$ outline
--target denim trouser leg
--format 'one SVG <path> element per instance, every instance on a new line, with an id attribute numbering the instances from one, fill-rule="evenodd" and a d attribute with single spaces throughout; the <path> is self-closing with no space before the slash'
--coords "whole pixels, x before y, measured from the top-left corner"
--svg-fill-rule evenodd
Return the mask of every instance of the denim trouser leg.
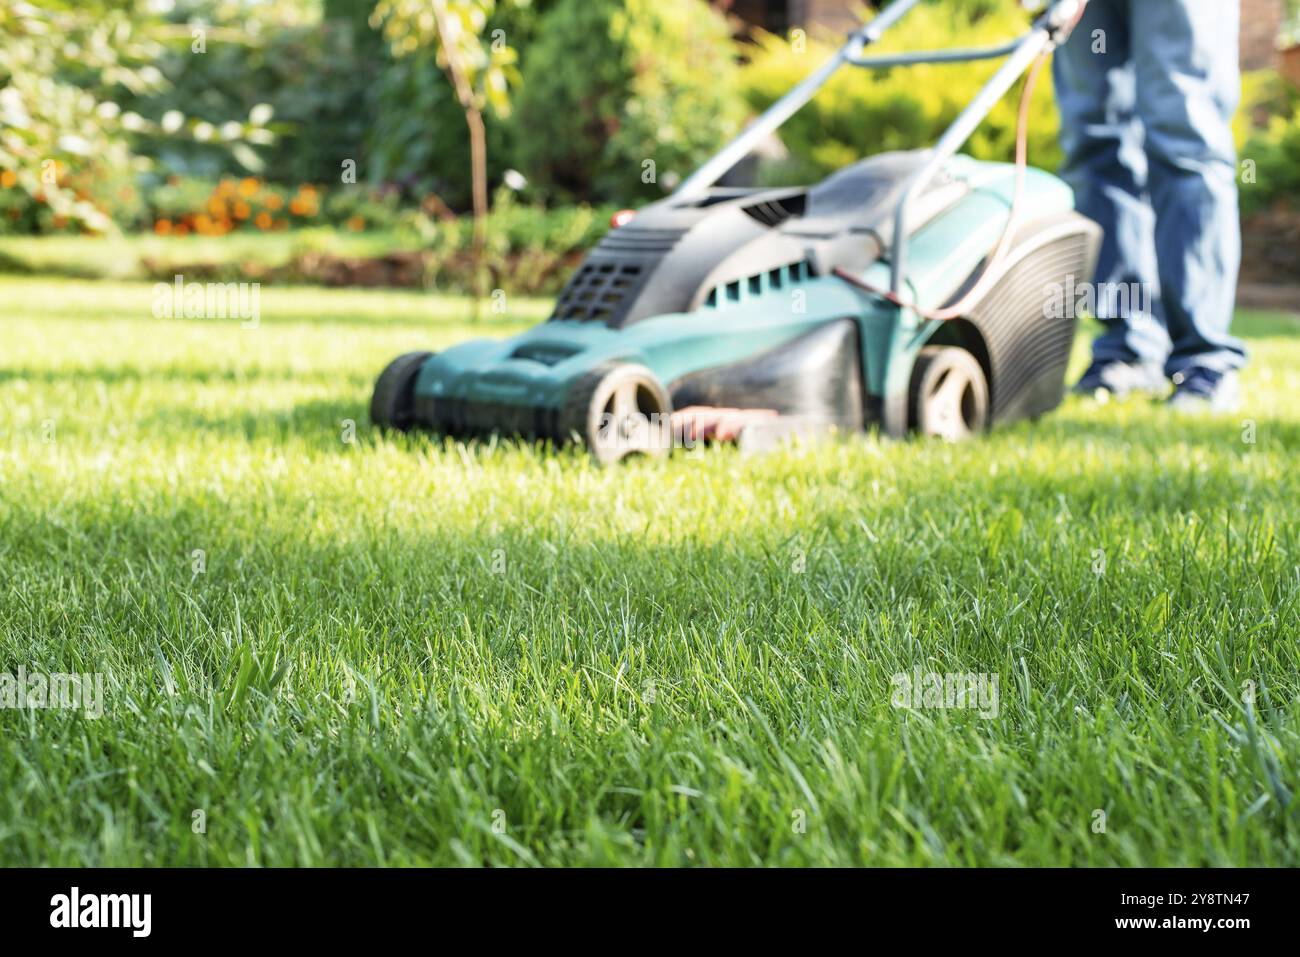
<path id="1" fill-rule="evenodd" d="M 1056 53 L 1053 67 L 1055 88 L 1061 117 L 1061 142 L 1065 157 L 1061 173 L 1075 191 L 1077 209 L 1103 227 L 1103 240 L 1094 278 L 1098 288 L 1097 317 L 1106 328 L 1092 346 L 1095 360 L 1163 363 L 1171 348 L 1169 339 L 1153 308 L 1158 295 L 1154 213 L 1145 197 L 1147 166 L 1136 110 L 1136 77 L 1130 44 L 1129 0 L 1092 0 L 1070 41 Z"/>
<path id="2" fill-rule="evenodd" d="M 1170 377 L 1195 365 L 1222 371 L 1243 365 L 1245 349 L 1230 333 L 1241 252 L 1235 151 L 1230 124 L 1240 96 L 1238 53 L 1239 5 L 1234 2 L 1205 2 L 1201 0 L 1132 0 L 1131 35 L 1137 79 L 1137 110 L 1143 126 L 1148 167 L 1148 188 L 1156 216 L 1156 242 L 1163 313 L 1174 346 L 1165 366 Z"/>
<path id="3" fill-rule="evenodd" d="M 1228 336 L 1240 253 L 1233 154 L 1229 121 L 1238 93 L 1235 3 L 1206 3 L 1201 0 L 1092 0 L 1074 36 L 1057 54 L 1054 68 L 1065 158 L 1062 174 L 1075 190 L 1078 209 L 1104 227 L 1105 235 L 1097 269 L 1098 317 L 1107 328 L 1094 345 L 1094 359 L 1163 363 L 1169 375 L 1195 364 L 1221 369 L 1239 366 L 1245 358 L 1240 344 Z"/>

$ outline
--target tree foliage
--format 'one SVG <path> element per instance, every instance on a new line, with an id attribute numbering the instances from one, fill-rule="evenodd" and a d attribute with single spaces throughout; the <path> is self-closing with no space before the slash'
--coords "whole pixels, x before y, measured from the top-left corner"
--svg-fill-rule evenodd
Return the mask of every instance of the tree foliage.
<path id="1" fill-rule="evenodd" d="M 699 0 L 564 0 L 544 18 L 538 41 L 525 53 L 523 84 L 518 99 L 518 155 L 528 175 L 560 195 L 618 201 L 661 196 L 675 176 L 683 176 L 737 129 L 740 117 L 730 36 L 723 18 Z"/>
<path id="2" fill-rule="evenodd" d="M 442 37 L 439 32 L 434 7 L 428 0 L 379 0 L 371 19 L 372 24 L 381 28 L 394 56 L 399 59 L 423 50 L 434 50 L 437 65 L 445 71 L 449 70 L 452 59 L 463 66 L 477 109 L 492 111 L 500 116 L 508 115 L 510 108 L 509 91 L 518 81 L 518 54 L 503 30 L 498 29 L 499 36 L 489 36 L 487 30 L 490 21 L 498 6 L 497 0 L 443 0 L 448 16 L 448 34 Z M 518 0 L 506 0 L 500 5 L 505 6 Z"/>
<path id="3" fill-rule="evenodd" d="M 21 190 L 36 204 L 47 207 L 55 220 L 67 220 L 95 232 L 114 228 L 106 210 L 132 192 L 135 176 L 150 163 L 134 149 L 142 136 L 185 136 L 234 144 L 266 133 L 259 126 L 269 118 L 263 110 L 248 120 L 221 127 L 188 119 L 177 109 L 154 121 L 121 104 L 163 92 L 168 81 L 155 64 L 174 36 L 142 0 L 49 0 L 40 7 L 20 1 L 0 8 L 0 169 L 5 188 Z"/>
<path id="4" fill-rule="evenodd" d="M 285 184 L 338 181 L 342 159 L 360 160 L 371 104 L 370 84 L 382 61 L 382 42 L 365 22 L 365 14 L 349 16 L 315 0 L 268 0 L 251 5 L 241 0 L 180 0 L 166 16 L 169 32 L 184 41 L 170 43 L 157 63 L 168 81 L 167 88 L 132 105 L 145 116 L 157 118 L 175 110 L 220 129 L 261 105 L 271 110 L 276 141 L 249 149 L 213 141 L 142 138 L 140 149 L 174 174 L 212 176 L 257 174 Z M 201 52 L 196 52 L 191 36 L 206 37 Z"/>
<path id="5" fill-rule="evenodd" d="M 936 141 L 998 67 L 995 61 L 978 63 L 917 65 L 884 70 L 842 70 L 814 99 L 781 128 L 780 136 L 791 157 L 771 178 L 776 182 L 808 182 L 857 160 L 883 151 L 923 148 Z M 924 5 L 908 14 L 904 26 L 886 36 L 873 53 L 994 44 L 1023 33 L 1029 18 L 1014 0 L 967 0 L 959 5 Z M 754 110 L 765 109 L 832 54 L 831 38 L 806 38 L 797 44 L 788 38 L 763 33 L 741 73 L 743 94 Z M 1058 120 L 1052 96 L 1050 71 L 1042 72 L 1032 103 L 1029 143 L 1030 162 L 1047 170 L 1059 164 Z M 1008 160 L 1013 157 L 1019 87 L 993 109 L 962 150 L 981 159 Z"/>

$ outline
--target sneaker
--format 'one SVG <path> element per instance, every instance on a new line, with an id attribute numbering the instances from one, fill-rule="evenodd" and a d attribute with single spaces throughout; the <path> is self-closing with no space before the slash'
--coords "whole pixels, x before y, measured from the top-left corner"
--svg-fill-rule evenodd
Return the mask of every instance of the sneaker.
<path id="1" fill-rule="evenodd" d="M 1238 377 L 1235 371 L 1216 371 L 1201 367 L 1194 366 L 1174 375 L 1175 390 L 1168 403 L 1173 410 L 1201 413 L 1222 413 L 1235 411 L 1240 406 L 1240 389 Z"/>
<path id="2" fill-rule="evenodd" d="M 1076 393 L 1084 395 L 1110 396 L 1122 398 L 1134 392 L 1161 393 L 1167 386 L 1162 367 L 1153 363 L 1128 363 L 1116 360 L 1094 360 L 1072 390 Z"/>

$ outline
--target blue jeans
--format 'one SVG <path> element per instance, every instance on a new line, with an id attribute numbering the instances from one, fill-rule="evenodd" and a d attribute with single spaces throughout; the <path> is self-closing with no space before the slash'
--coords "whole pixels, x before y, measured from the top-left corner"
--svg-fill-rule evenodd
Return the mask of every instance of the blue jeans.
<path id="1" fill-rule="evenodd" d="M 1239 7 L 1235 0 L 1091 0 L 1081 23 L 1055 57 L 1054 76 L 1062 124 L 1063 176 L 1074 189 L 1078 210 L 1102 225 L 1105 235 L 1095 276 L 1098 317 L 1107 328 L 1094 344 L 1094 360 L 1160 363 L 1169 377 L 1196 365 L 1219 371 L 1240 367 L 1246 359 L 1243 344 L 1229 335 L 1241 252 L 1235 152 L 1230 123 L 1240 95 L 1238 56 Z"/>

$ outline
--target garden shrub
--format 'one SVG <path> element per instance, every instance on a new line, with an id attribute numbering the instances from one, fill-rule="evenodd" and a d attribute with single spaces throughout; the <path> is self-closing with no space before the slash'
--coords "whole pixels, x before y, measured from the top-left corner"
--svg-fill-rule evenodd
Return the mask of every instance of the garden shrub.
<path id="1" fill-rule="evenodd" d="M 468 293 L 473 289 L 474 271 L 472 220 L 468 217 L 436 218 L 424 210 L 397 206 L 395 191 L 306 187 L 290 189 L 251 178 L 216 181 L 176 179 L 150 196 L 157 236 L 227 236 L 228 246 L 192 246 L 169 240 L 163 251 L 140 261 L 147 277 L 164 280 L 178 272 L 214 281 L 271 280 L 304 284 L 422 286 L 450 293 Z M 519 202 L 504 188 L 497 192 L 489 218 L 486 266 L 494 287 L 515 295 L 551 295 L 557 292 L 584 254 L 604 236 L 616 207 L 576 205 L 553 209 Z M 240 242 L 240 235 L 253 239 L 256 233 L 283 233 L 284 260 L 267 264 L 267 247 Z M 80 274 L 80 264 L 71 262 L 63 265 L 45 264 L 45 271 Z M 362 223 L 373 217 L 383 232 L 366 237 Z M 339 240 L 353 229 L 358 240 L 371 239 L 360 247 Z M 213 256 L 213 250 L 222 248 L 231 254 Z M 196 249 L 202 249 L 205 260 L 194 259 Z"/>
<path id="2" fill-rule="evenodd" d="M 383 51 L 378 36 L 353 18 L 305 18 L 295 4 L 249 4 L 219 0 L 189 0 L 170 11 L 169 18 L 187 32 L 190 19 L 211 25 L 204 54 L 192 53 L 189 43 L 171 46 L 157 64 L 170 83 L 163 91 L 129 98 L 128 105 L 150 120 L 159 121 L 168 111 L 177 110 L 220 127 L 227 120 L 247 116 L 256 105 L 267 104 L 273 109 L 275 141 L 248 152 L 230 151 L 217 140 L 198 142 L 148 136 L 138 137 L 137 149 L 168 172 L 191 176 L 256 175 L 284 183 L 340 181 L 342 159 L 360 160 L 371 113 L 369 79 L 378 71 Z"/>
<path id="3" fill-rule="evenodd" d="M 615 206 L 572 205 L 549 210 L 539 205 L 517 203 L 507 189 L 500 189 L 495 196 L 488 224 L 487 265 L 495 286 L 516 294 L 547 294 L 556 293 L 583 254 L 607 232 Z M 454 220 L 426 223 L 424 247 L 429 251 L 430 283 L 445 291 L 468 291 L 471 287 L 472 222 L 467 216 Z"/>
<path id="4" fill-rule="evenodd" d="M 271 232 L 324 225 L 359 232 L 363 230 L 389 230 L 397 228 L 412 208 L 403 206 L 397 189 L 373 188 L 364 185 L 318 186 L 308 183 L 290 187 L 253 177 L 211 179 L 175 176 L 147 191 L 145 212 L 139 225 L 160 235 L 197 235 L 220 236 L 237 230 Z"/>
<path id="5" fill-rule="evenodd" d="M 1237 137 L 1242 161 L 1240 194 L 1243 213 L 1249 214 L 1279 206 L 1287 206 L 1300 211 L 1300 92 L 1271 72 L 1247 77 L 1243 92 L 1243 106 L 1238 117 Z"/>
<path id="6" fill-rule="evenodd" d="M 932 144 L 995 71 L 1000 61 L 955 65 L 924 65 L 881 70 L 844 68 L 819 95 L 779 131 L 790 158 L 769 171 L 768 181 L 785 183 L 814 181 L 849 163 L 883 151 L 922 148 Z M 873 53 L 966 46 L 992 45 L 1024 33 L 1030 20 L 1015 0 L 982 0 L 955 5 L 932 5 L 915 8 L 898 29 L 869 50 Z M 740 72 L 742 94 L 755 112 L 766 108 L 833 54 L 834 46 L 825 40 L 808 38 L 802 52 L 785 38 L 759 32 L 749 61 Z M 1057 142 L 1058 120 L 1053 100 L 1050 69 L 1043 69 L 1032 105 L 1029 145 L 1030 163 L 1055 170 L 1062 156 Z M 979 159 L 1013 160 L 1019 91 L 1018 85 L 992 112 L 963 149 Z"/>
<path id="7" fill-rule="evenodd" d="M 677 177 L 683 176 L 734 133 L 740 118 L 732 47 L 726 22 L 701 0 L 564 0 L 542 19 L 539 38 L 523 51 L 523 82 L 516 106 L 517 155 L 526 174 L 555 197 L 617 202 L 660 197 Z"/>

